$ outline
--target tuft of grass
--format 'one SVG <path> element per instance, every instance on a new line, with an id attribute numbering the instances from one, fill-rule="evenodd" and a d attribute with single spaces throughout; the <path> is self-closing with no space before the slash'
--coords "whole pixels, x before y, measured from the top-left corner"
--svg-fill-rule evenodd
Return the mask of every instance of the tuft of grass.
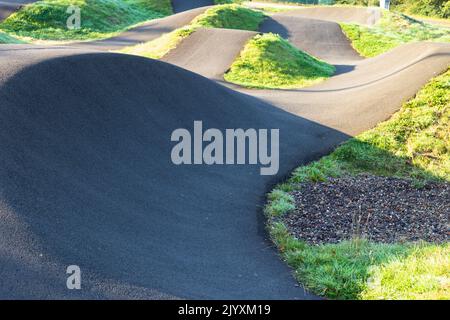
<path id="1" fill-rule="evenodd" d="M 403 105 L 400 111 L 387 121 L 341 145 L 333 153 L 311 164 L 297 168 L 290 179 L 276 188 L 269 196 L 265 212 L 268 216 L 268 229 L 283 258 L 294 269 L 297 280 L 314 293 L 331 298 L 344 299 L 450 299 L 450 244 L 410 243 L 387 244 L 375 243 L 360 239 L 334 244 L 310 245 L 291 236 L 279 216 L 294 209 L 290 205 L 288 210 L 276 210 L 281 203 L 290 196 L 289 192 L 301 189 L 301 183 L 307 181 L 324 181 L 331 177 L 336 177 L 365 173 L 414 179 L 419 186 L 428 181 L 450 181 L 450 94 L 450 70 L 433 79 L 411 100 Z"/>
<path id="2" fill-rule="evenodd" d="M 287 41 L 278 35 L 271 34 L 258 35 L 248 42 L 238 58 L 232 65 L 229 71 L 225 76 L 225 80 L 247 87 L 256 88 L 298 88 L 316 84 L 328 78 L 334 73 L 335 69 L 333 66 L 321 61 L 294 47 Z"/>
<path id="3" fill-rule="evenodd" d="M 16 44 L 25 43 L 24 41 L 17 39 L 5 33 L 1 32 L 0 33 L 0 44 Z"/>
<path id="4" fill-rule="evenodd" d="M 341 23 L 342 30 L 352 42 L 353 46 L 362 56 L 369 57 L 373 57 L 388 51 L 398 46 L 409 42 L 422 41 L 450 42 L 450 29 L 422 22 L 414 19 L 403 14 L 384 11 L 383 16 L 378 23 L 371 27 L 364 26 L 356 24 L 351 24 Z"/>
<path id="5" fill-rule="evenodd" d="M 144 43 L 124 48 L 117 52 L 123 53 L 137 55 L 155 59 L 160 59 L 173 49 L 177 47 L 180 42 L 198 29 L 203 27 L 210 28 L 221 28 L 238 29 L 257 30 L 265 16 L 260 12 L 235 5 L 223 5 L 208 9 L 205 13 L 198 16 L 187 26 L 177 29 L 154 40 Z"/>
<path id="6" fill-rule="evenodd" d="M 170 0 L 42 0 L 27 5 L 4 20 L 0 25 L 0 29 L 12 35 L 20 37 L 44 40 L 81 40 L 102 38 L 111 36 L 128 28 L 136 24 L 144 21 L 161 17 L 172 13 L 171 4 Z M 66 23 L 71 13 L 67 13 L 67 8 L 72 5 L 79 7 L 81 15 L 81 28 L 77 29 L 68 29 Z"/>
<path id="7" fill-rule="evenodd" d="M 373 243 L 363 240 L 348 241 L 337 244 L 327 244 L 314 246 L 293 238 L 283 224 L 275 221 L 270 227 L 272 238 L 277 245 L 283 258 L 287 263 L 295 268 L 295 276 L 306 288 L 319 295 L 335 299 L 450 299 L 450 244 L 435 245 L 424 243 L 389 244 Z"/>
<path id="8" fill-rule="evenodd" d="M 372 267 L 367 285 L 360 295 L 362 299 L 408 300 L 427 300 L 450 299 L 450 243 L 439 246 L 433 245 L 415 246 L 411 247 L 408 255 L 402 258 L 392 259 L 380 265 Z"/>
<path id="9" fill-rule="evenodd" d="M 268 196 L 270 202 L 266 208 L 266 213 L 268 216 L 275 217 L 280 216 L 289 212 L 295 209 L 295 202 L 293 196 L 281 190 L 277 189 L 271 192 Z"/>
<path id="10" fill-rule="evenodd" d="M 263 13 L 235 4 L 226 4 L 224 5 L 220 5 L 209 9 L 204 13 L 195 18 L 191 24 L 196 25 L 203 27 L 212 28 L 239 29 L 240 30 L 259 31 L 259 26 L 265 17 Z"/>

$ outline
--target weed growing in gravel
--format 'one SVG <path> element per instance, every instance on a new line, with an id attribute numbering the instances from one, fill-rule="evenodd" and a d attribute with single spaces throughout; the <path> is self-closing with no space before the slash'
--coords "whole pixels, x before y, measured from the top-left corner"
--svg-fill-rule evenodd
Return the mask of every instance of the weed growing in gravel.
<path id="1" fill-rule="evenodd" d="M 295 209 L 295 202 L 293 196 L 287 193 L 280 190 L 274 190 L 267 196 L 270 202 L 266 208 L 266 213 L 270 216 L 275 217 L 280 216 L 289 212 Z"/>

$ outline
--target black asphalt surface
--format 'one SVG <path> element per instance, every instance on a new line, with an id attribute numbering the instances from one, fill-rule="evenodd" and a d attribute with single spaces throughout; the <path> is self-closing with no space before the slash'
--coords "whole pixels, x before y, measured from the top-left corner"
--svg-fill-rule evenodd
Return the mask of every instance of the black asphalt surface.
<path id="1" fill-rule="evenodd" d="M 287 39 L 298 48 L 316 57 L 333 64 L 340 65 L 353 64 L 362 58 L 353 48 L 338 23 L 329 21 L 304 18 L 297 15 L 279 14 L 268 18 L 260 25 L 260 31 L 266 33 L 271 32 L 279 35 Z"/>
<path id="2" fill-rule="evenodd" d="M 169 299 L 174 298 L 219 299 L 315 299 L 297 285 L 289 268 L 280 260 L 265 231 L 262 210 L 267 192 L 295 168 L 328 153 L 338 144 L 386 119 L 431 78 L 447 68 L 450 62 L 450 44 L 419 43 L 402 46 L 376 58 L 356 61 L 343 72 L 319 86 L 297 90 L 248 90 L 218 83 L 229 62 L 251 33 L 229 30 L 198 30 L 165 59 L 176 59 L 185 69 L 167 63 L 139 57 L 83 49 L 13 45 L 0 45 L 0 299 L 24 298 Z M 260 176 L 258 166 L 176 166 L 170 161 L 171 133 L 178 128 L 192 129 L 194 120 L 202 120 L 205 128 L 280 128 L 280 170 L 277 176 Z M 72 291 L 66 288 L 66 267 L 75 264 L 82 269 L 82 290 Z M 190 72 L 190 68 L 215 80 Z M 287 27 L 294 39 L 295 28 Z"/>
<path id="3" fill-rule="evenodd" d="M 0 233 L 0 298 L 111 298 L 124 297 L 155 298 L 166 297 L 224 299 L 254 299 L 311 298 L 295 282 L 288 267 L 278 258 L 265 233 L 261 206 L 269 187 L 296 166 L 328 151 L 347 135 L 285 112 L 252 97 L 240 94 L 190 72 L 165 63 L 133 56 L 104 53 L 92 53 L 63 48 L 55 49 L 20 46 L 2 46 L 0 53 L 1 148 L 0 159 L 1 216 Z M 278 176 L 260 176 L 258 166 L 175 166 L 170 159 L 172 131 L 178 128 L 192 128 L 194 120 L 200 120 L 209 128 L 280 128 L 280 146 L 281 168 Z M 75 263 L 82 268 L 85 279 L 82 291 L 74 292 L 65 289 L 65 267 Z M 139 289 L 130 296 L 125 291 L 130 287 Z"/>
<path id="4" fill-rule="evenodd" d="M 221 80 L 225 71 L 229 69 L 234 60 L 238 57 L 242 49 L 249 40 L 258 34 L 255 32 L 238 30 L 205 28 L 194 32 L 188 39 L 188 41 L 183 41 L 178 45 L 177 49 L 170 52 L 162 59 L 176 65 L 215 80 Z"/>
<path id="5" fill-rule="evenodd" d="M 176 14 L 177 13 L 190 10 L 196 8 L 214 5 L 214 0 L 172 0 L 172 4 L 173 10 Z"/>
<path id="6" fill-rule="evenodd" d="M 164 34 L 189 24 L 194 18 L 203 13 L 209 8 L 207 7 L 202 7 L 182 12 L 160 19 L 154 19 L 127 31 L 117 36 L 106 39 L 94 41 L 76 42 L 67 44 L 74 47 L 80 47 L 88 49 L 105 50 L 115 50 L 153 40 Z"/>
<path id="7" fill-rule="evenodd" d="M 1 0 L 0 3 L 0 21 L 4 20 L 5 19 L 10 15 L 19 9 L 23 6 L 29 3 L 35 2 L 38 0 Z"/>

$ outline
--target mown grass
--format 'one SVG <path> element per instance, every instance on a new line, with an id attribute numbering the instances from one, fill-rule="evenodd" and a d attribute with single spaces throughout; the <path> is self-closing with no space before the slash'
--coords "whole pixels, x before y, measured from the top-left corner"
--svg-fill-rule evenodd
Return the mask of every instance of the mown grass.
<path id="1" fill-rule="evenodd" d="M 270 34 L 258 35 L 249 41 L 239 56 L 225 76 L 225 80 L 242 86 L 254 88 L 299 88 L 316 84 L 328 78 L 334 73 L 335 69 L 333 66 L 321 61 L 294 47 L 287 41 L 278 35 L 269 33 Z"/>
<path id="2" fill-rule="evenodd" d="M 17 39 L 16 38 L 9 35 L 3 32 L 0 32 L 0 44 L 15 44 L 24 43 L 24 41 Z"/>
<path id="3" fill-rule="evenodd" d="M 23 8 L 9 17 L 0 24 L 0 29 L 9 34 L 14 36 L 42 40 L 82 40 L 104 38 L 125 30 L 135 24 L 148 20 L 161 17 L 172 13 L 171 3 L 170 0 L 43 0 L 27 5 Z M 71 14 L 67 12 L 68 7 L 72 5 L 79 7 L 81 14 L 81 27 L 78 29 L 69 29 L 67 26 L 67 20 Z"/>
<path id="4" fill-rule="evenodd" d="M 262 13 L 237 5 L 232 4 L 230 5 L 222 5 L 209 9 L 197 17 L 187 26 L 177 29 L 154 40 L 144 43 L 124 48 L 118 52 L 148 57 L 148 58 L 159 59 L 178 46 L 181 41 L 200 28 L 222 28 L 248 30 L 254 31 L 258 30 L 260 24 L 265 17 Z"/>
<path id="5" fill-rule="evenodd" d="M 433 25 L 416 20 L 403 14 L 384 11 L 383 16 L 379 22 L 373 26 L 369 27 L 356 24 L 341 23 L 342 30 L 352 42 L 353 47 L 363 56 L 368 57 L 373 57 L 390 50 L 402 44 L 419 41 L 427 41 L 450 42 L 450 29 L 443 27 Z"/>
<path id="6" fill-rule="evenodd" d="M 384 244 L 358 239 L 337 244 L 310 245 L 291 236 L 279 217 L 290 212 L 296 206 L 289 191 L 301 189 L 301 183 L 307 181 L 313 182 L 324 181 L 331 177 L 339 177 L 364 173 L 413 179 L 419 187 L 428 181 L 450 182 L 450 88 L 450 68 L 446 73 L 433 79 L 419 92 L 415 98 L 403 105 L 400 111 L 389 120 L 341 145 L 334 152 L 318 161 L 296 169 L 288 181 L 280 185 L 270 193 L 265 211 L 268 217 L 268 229 L 282 256 L 294 270 L 299 281 L 313 292 L 330 298 L 345 299 L 450 299 L 450 249 L 449 244 L 412 243 Z"/>

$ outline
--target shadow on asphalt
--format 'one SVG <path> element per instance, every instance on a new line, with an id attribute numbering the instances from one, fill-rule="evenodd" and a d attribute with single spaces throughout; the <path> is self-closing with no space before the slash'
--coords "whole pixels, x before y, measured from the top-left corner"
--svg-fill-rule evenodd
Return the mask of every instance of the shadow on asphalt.
<path id="1" fill-rule="evenodd" d="M 86 276 L 96 275 L 91 286 L 100 286 L 107 279 L 183 298 L 240 299 L 311 299 L 316 298 L 297 286 L 291 272 L 279 258 L 266 234 L 262 210 L 266 193 L 297 166 L 319 158 L 350 137 L 345 134 L 280 110 L 253 97 L 233 91 L 195 74 L 165 63 L 133 56 L 109 54 L 83 54 L 54 58 L 23 67 L 4 82 L 0 79 L 1 122 L 0 184 L 1 202 L 7 206 L 11 224 L 0 226 L 16 233 L 0 232 L 0 259 L 6 263 L 14 263 L 9 253 L 17 249 L 22 262 L 12 270 L 2 270 L 1 278 L 14 279 L 15 287 L 0 287 L 0 296 L 21 296 L 33 291 L 33 296 L 51 297 L 53 292 L 62 292 L 61 283 L 45 283 L 45 289 L 38 279 L 24 281 L 21 276 L 27 269 L 56 270 L 65 275 L 65 268 L 72 264 L 79 265 Z M 230 128 L 280 129 L 280 170 L 277 176 L 260 176 L 259 166 L 249 165 L 231 166 L 176 166 L 171 161 L 171 133 L 178 128 L 192 129 L 194 120 L 202 120 L 205 127 L 223 130 Z M 79 294 L 90 298 L 92 292 L 86 291 Z"/>

